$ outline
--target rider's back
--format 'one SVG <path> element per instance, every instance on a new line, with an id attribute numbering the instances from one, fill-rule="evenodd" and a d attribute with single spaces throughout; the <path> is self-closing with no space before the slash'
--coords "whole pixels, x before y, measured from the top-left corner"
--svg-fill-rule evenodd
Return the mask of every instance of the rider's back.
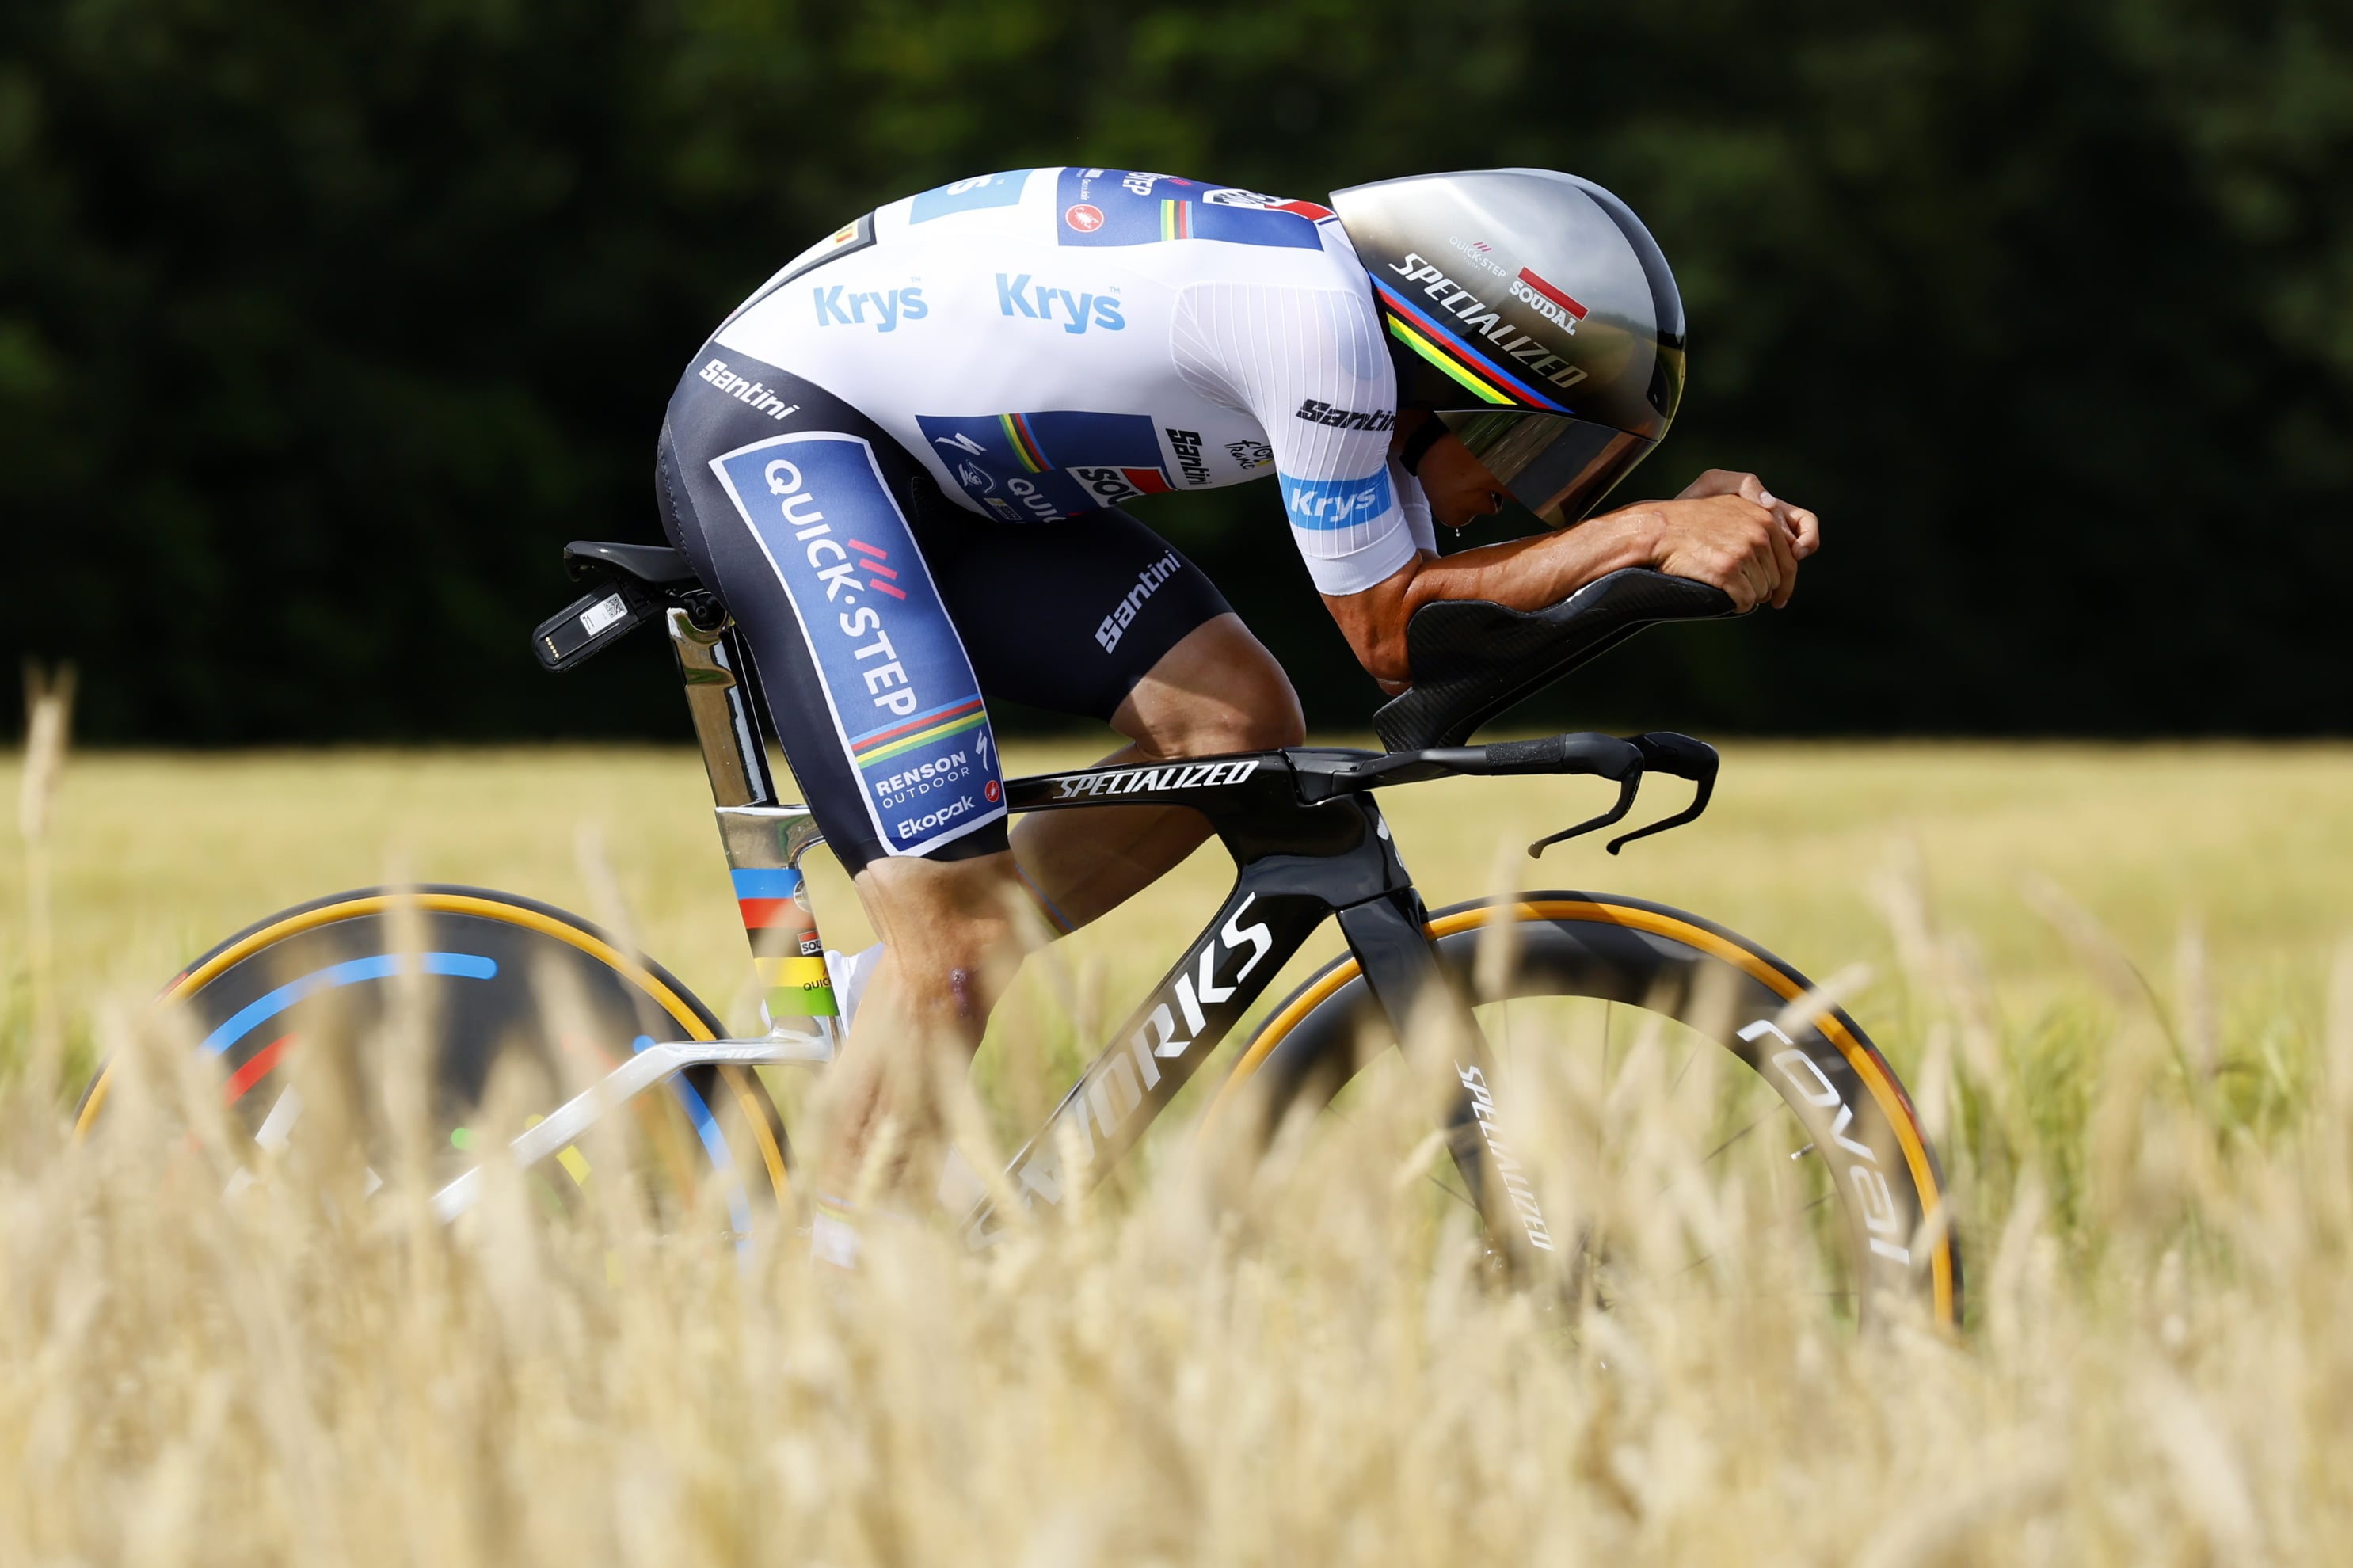
<path id="1" fill-rule="evenodd" d="M 727 354 L 791 369 L 858 408 L 921 459 L 949 499 L 1004 523 L 1058 520 L 1152 493 L 1222 486 L 1279 473 L 1285 514 L 1319 590 L 1345 595 L 1383 580 L 1428 540 L 1419 496 L 1386 460 L 1397 384 L 1365 272 L 1341 225 L 1323 207 L 1165 175 L 1066 167 L 1012 172 L 959 182 L 882 206 L 787 265 L 724 324 L 697 367 L 702 378 L 757 399 Z"/>

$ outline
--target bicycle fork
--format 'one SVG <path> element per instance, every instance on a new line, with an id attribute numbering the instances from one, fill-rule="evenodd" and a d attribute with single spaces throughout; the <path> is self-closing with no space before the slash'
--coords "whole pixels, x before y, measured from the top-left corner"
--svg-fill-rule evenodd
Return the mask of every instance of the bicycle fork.
<path id="1" fill-rule="evenodd" d="M 1525 1166 L 1515 1156 L 1498 1100 L 1491 1057 L 1468 996 L 1451 980 L 1426 932 L 1428 917 L 1418 894 L 1409 888 L 1338 910 L 1336 919 L 1377 1003 L 1388 1020 L 1408 1062 L 1426 1065 L 1433 1046 L 1444 1049 L 1456 1081 L 1442 1128 L 1449 1152 L 1507 1266 L 1524 1264 L 1531 1252 L 1553 1252 L 1556 1247 Z"/>

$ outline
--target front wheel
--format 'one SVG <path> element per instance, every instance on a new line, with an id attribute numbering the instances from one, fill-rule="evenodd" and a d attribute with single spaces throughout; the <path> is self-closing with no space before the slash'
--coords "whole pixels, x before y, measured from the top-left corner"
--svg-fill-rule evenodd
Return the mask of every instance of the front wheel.
<path id="1" fill-rule="evenodd" d="M 181 973 L 158 1000 L 218 1068 L 227 1110 L 263 1152 L 284 1145 L 303 1114 L 298 1068 L 302 1057 L 332 1051 L 356 1068 L 398 1028 L 421 1029 L 429 1048 L 430 1181 L 438 1187 L 495 1154 L 483 1123 L 495 1081 L 516 1081 L 544 1110 L 654 1042 L 718 1039 L 724 1032 L 716 1017 L 669 973 L 566 911 L 512 895 L 458 885 L 347 891 L 279 912 L 220 943 Z M 738 1239 L 790 1205 L 783 1123 L 755 1072 L 732 1066 L 692 1069 L 635 1100 L 637 1186 L 675 1224 L 698 1212 L 707 1192 Z M 530 1179 L 548 1205 L 565 1207 L 596 1175 L 586 1149 L 571 1145 L 533 1169 Z M 396 1135 L 381 1103 L 357 1106 L 372 1190 Z M 120 1063 L 103 1064 L 83 1097 L 75 1134 L 85 1135 L 103 1113 Z M 382 1074 L 358 1070 L 350 1081 L 375 1087 Z"/>
<path id="2" fill-rule="evenodd" d="M 1753 942 L 1688 913 L 1623 896 L 1544 891 L 1506 903 L 1481 900 L 1440 910 L 1426 927 L 1439 954 L 1475 1006 L 1494 1081 L 1466 1072 L 1462 1083 L 1492 1154 L 1524 1169 L 1501 1173 L 1500 1186 L 1538 1228 L 1530 1232 L 1607 1301 L 1656 1292 L 1748 1290 L 1767 1279 L 1865 1320 L 1891 1296 L 1916 1300 L 1944 1325 L 1961 1318 L 1962 1268 L 1936 1160 L 1907 1094 L 1875 1047 L 1844 1010 L 1820 1003 L 1805 977 Z M 1300 1106 L 1320 1109 L 1374 1092 L 1377 1074 L 1400 1069 L 1385 1026 L 1353 957 L 1342 957 L 1302 984 L 1259 1031 L 1211 1106 L 1214 1120 L 1254 1095 L 1270 1130 Z M 1630 1232 L 1675 1231 L 1672 1247 L 1635 1245 Z M 1730 1203 L 1692 1197 L 1741 1185 Z M 1662 1158 L 1662 1130 L 1681 1152 Z M 1517 1145 L 1493 1142 L 1508 1127 Z"/>

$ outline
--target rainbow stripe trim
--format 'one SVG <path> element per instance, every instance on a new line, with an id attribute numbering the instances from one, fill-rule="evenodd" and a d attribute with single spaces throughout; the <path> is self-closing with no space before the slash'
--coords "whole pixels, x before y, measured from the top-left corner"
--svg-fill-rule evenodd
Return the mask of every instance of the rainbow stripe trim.
<path id="1" fill-rule="evenodd" d="M 793 898 L 803 879 L 801 871 L 789 868 L 739 868 L 731 870 L 731 879 L 735 896 L 739 900 L 749 899 L 770 900 Z"/>
<path id="2" fill-rule="evenodd" d="M 754 954 L 754 972 L 765 991 L 765 1003 L 771 1020 L 780 1017 L 817 1017 L 839 1016 L 839 1005 L 825 958 L 820 954 Z"/>
<path id="3" fill-rule="evenodd" d="M 838 1006 L 823 956 L 807 950 L 817 945 L 815 920 L 796 899 L 804 880 L 801 871 L 793 868 L 733 868 L 730 877 L 754 951 L 754 961 L 770 1018 L 837 1016 Z"/>
<path id="4" fill-rule="evenodd" d="M 920 745 L 953 734 L 982 727 L 987 721 L 983 700 L 976 694 L 969 700 L 920 715 L 899 725 L 881 731 L 852 742 L 852 761 L 860 769 Z"/>
<path id="5" fill-rule="evenodd" d="M 819 987 L 830 989 L 829 973 L 823 956 L 787 955 L 754 958 L 755 970 L 764 984 L 771 988 L 791 987 L 795 990 Z"/>
<path id="6" fill-rule="evenodd" d="M 1389 327 L 1392 334 L 1468 390 L 1486 402 L 1510 406 L 1535 407 L 1564 413 L 1569 409 L 1483 358 L 1473 355 L 1460 344 L 1455 333 L 1440 325 L 1430 316 L 1376 278 L 1374 285 L 1390 313 Z"/>
<path id="7" fill-rule="evenodd" d="M 1190 204 L 1180 200 L 1165 198 L 1161 200 L 1160 225 L 1162 241 L 1190 238 Z"/>
<path id="8" fill-rule="evenodd" d="M 403 954 L 378 954 L 330 964 L 280 986 L 245 1006 L 212 1031 L 198 1047 L 205 1055 L 216 1056 L 237 1043 L 254 1029 L 322 990 L 390 978 L 405 973 L 421 973 L 435 976 L 492 979 L 500 973 L 496 962 L 485 956 L 445 952 L 424 952 L 414 963 Z"/>
<path id="9" fill-rule="evenodd" d="M 793 898 L 738 899 L 739 910 L 747 931 L 758 931 L 789 929 L 797 933 L 807 921 Z"/>
<path id="10" fill-rule="evenodd" d="M 1052 467 L 1021 414 L 1008 413 L 999 416 L 1000 424 L 1009 443 L 1028 470 L 1033 473 L 1045 472 Z"/>

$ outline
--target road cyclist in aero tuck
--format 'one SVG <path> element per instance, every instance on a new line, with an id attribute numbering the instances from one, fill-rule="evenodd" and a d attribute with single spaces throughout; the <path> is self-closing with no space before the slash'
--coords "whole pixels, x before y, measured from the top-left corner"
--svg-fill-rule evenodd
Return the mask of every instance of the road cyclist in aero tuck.
<path id="1" fill-rule="evenodd" d="M 923 1143 L 925 1041 L 974 1047 L 1018 954 L 1018 899 L 1063 932 L 1097 919 L 1177 864 L 1209 831 L 1197 812 L 1165 804 L 1031 815 L 1010 832 L 989 700 L 1104 721 L 1127 742 L 1112 758 L 1163 789 L 1189 760 L 1299 744 L 1304 721 L 1286 673 L 1192 562 L 1120 508 L 1130 498 L 1264 479 L 1316 590 L 1370 676 L 1393 695 L 1414 682 L 1406 628 L 1420 607 L 1458 599 L 1536 611 L 1621 568 L 1643 567 L 1715 585 L 1739 609 L 1786 604 L 1820 525 L 1749 474 L 1709 470 L 1675 500 L 1596 510 L 1670 428 L 1684 380 L 1684 315 L 1666 258 L 1628 205 L 1590 181 L 1535 168 L 1406 176 L 1335 192 L 1329 207 L 1171 175 L 1068 166 L 965 178 L 863 215 L 784 267 L 722 323 L 681 377 L 659 440 L 658 481 L 663 525 L 738 625 L 786 759 L 882 942 L 836 971 L 855 1033 L 828 1084 L 835 1136 L 813 1166 L 818 1190 L 840 1195 L 886 1116 Z M 1439 554 L 1435 526 L 1463 530 L 1511 499 L 1552 526 L 1549 533 Z M 856 1216 L 821 1205 L 819 1255 L 854 1258 Z"/>

